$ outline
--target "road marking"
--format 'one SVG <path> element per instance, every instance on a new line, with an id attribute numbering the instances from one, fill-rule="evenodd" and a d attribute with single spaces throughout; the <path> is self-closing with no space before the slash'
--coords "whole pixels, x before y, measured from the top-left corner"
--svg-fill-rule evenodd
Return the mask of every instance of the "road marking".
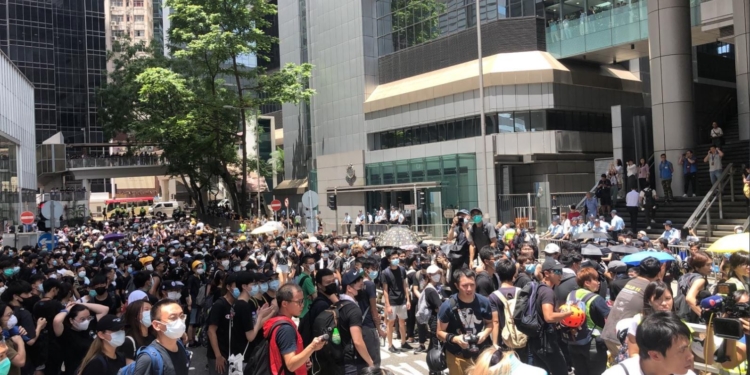
<path id="1" fill-rule="evenodd" d="M 422 375 L 425 373 L 422 371 L 418 370 L 406 363 L 401 363 L 403 364 L 395 365 L 386 365 L 385 367 L 391 370 L 400 374 L 407 375 Z M 425 366 L 426 368 L 426 363 Z"/>

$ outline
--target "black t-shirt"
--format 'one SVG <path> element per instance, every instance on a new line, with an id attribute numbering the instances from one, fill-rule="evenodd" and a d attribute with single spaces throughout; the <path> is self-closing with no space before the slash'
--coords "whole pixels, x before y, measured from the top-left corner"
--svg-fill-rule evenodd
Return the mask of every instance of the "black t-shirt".
<path id="1" fill-rule="evenodd" d="M 404 288 L 404 281 L 406 277 L 406 272 L 400 265 L 395 272 L 390 267 L 384 270 L 381 276 L 381 282 L 388 287 L 388 293 L 389 301 L 391 306 L 406 305 L 406 298 Z"/>
<path id="2" fill-rule="evenodd" d="M 61 336 L 58 338 L 64 355 L 64 363 L 66 369 L 77 369 L 85 356 L 94 339 L 96 336 L 96 317 L 89 324 L 87 331 L 76 331 L 69 327 L 65 327 Z"/>
<path id="3" fill-rule="evenodd" d="M 411 293 L 413 290 L 413 286 L 417 286 L 419 291 L 422 292 L 424 288 L 428 283 L 428 279 L 427 274 L 419 271 L 415 271 L 407 275 L 408 285 Z M 412 301 L 416 301 L 416 297 L 413 292 L 411 296 L 412 297 Z"/>
<path id="4" fill-rule="evenodd" d="M 522 288 L 527 284 L 533 280 L 531 278 L 527 273 L 523 272 L 519 272 L 517 277 L 515 281 L 514 282 L 514 286 L 520 288 Z"/>
<path id="5" fill-rule="evenodd" d="M 23 327 L 27 332 L 26 336 L 30 339 L 36 338 L 36 325 L 31 313 L 23 307 L 13 307 L 13 312 L 16 317 L 18 321 L 17 326 L 19 327 Z"/>
<path id="6" fill-rule="evenodd" d="M 483 227 L 479 228 L 476 224 L 472 224 L 471 236 L 477 253 L 485 246 L 490 245 L 490 238 L 485 231 L 485 227 L 487 224 L 483 222 Z M 489 228 L 487 228 L 493 230 L 495 229 Z"/>
<path id="7" fill-rule="evenodd" d="M 564 273 L 563 275 L 563 279 L 559 285 L 554 288 L 555 300 L 560 304 L 565 303 L 570 292 L 579 288 L 576 277 L 575 275 Z"/>
<path id="8" fill-rule="evenodd" d="M 242 300 L 236 300 L 234 307 L 234 314 L 232 338 L 232 352 L 237 353 L 242 353 L 247 345 L 248 349 L 245 353 L 247 358 L 253 350 L 248 344 L 246 333 L 250 332 L 254 329 L 257 309 L 254 305 Z M 257 335 L 261 335 L 260 331 Z"/>
<path id="9" fill-rule="evenodd" d="M 55 299 L 50 300 L 41 300 L 35 304 L 32 314 L 34 318 L 34 320 L 38 320 L 38 318 L 43 317 L 47 320 L 48 324 L 45 328 L 45 330 L 49 330 L 51 326 L 48 322 L 53 322 L 54 318 L 59 312 L 66 307 L 59 301 Z"/>
<path id="10" fill-rule="evenodd" d="M 371 298 L 377 298 L 375 285 L 372 281 L 364 280 L 364 288 L 360 292 L 357 299 L 360 309 L 364 315 L 362 325 L 363 327 L 376 328 L 372 317 L 371 310 L 369 310 Z"/>
<path id="11" fill-rule="evenodd" d="M 207 322 L 209 326 L 213 325 L 217 326 L 216 333 L 218 347 L 222 357 L 227 358 L 229 354 L 229 326 L 231 315 L 232 305 L 223 297 L 216 300 L 212 306 Z M 212 359 L 216 359 L 216 353 L 213 352 L 213 345 L 209 345 L 207 352 L 207 358 Z"/>
<path id="12" fill-rule="evenodd" d="M 267 293 L 263 293 L 262 298 L 264 299 L 264 303 L 268 303 L 270 305 L 272 304 L 275 299 L 276 298 L 271 296 Z"/>
<path id="13" fill-rule="evenodd" d="M 89 302 L 92 303 L 107 306 L 109 310 L 108 314 L 113 315 L 117 315 L 120 305 L 120 301 L 113 294 L 109 293 L 104 300 L 100 300 L 95 297 L 91 298 Z"/>
<path id="14" fill-rule="evenodd" d="M 341 342 L 345 349 L 344 352 L 344 359 L 346 363 L 355 363 L 365 362 L 357 355 L 355 355 L 355 351 L 351 334 L 351 327 L 362 327 L 362 312 L 359 307 L 359 305 L 350 301 L 341 301 L 340 303 L 338 325 L 341 337 Z"/>
<path id="15" fill-rule="evenodd" d="M 186 288 L 188 292 L 192 299 L 194 307 L 198 306 L 196 300 L 200 289 L 202 282 L 201 278 L 192 273 L 188 278 L 186 284 Z"/>
<path id="16" fill-rule="evenodd" d="M 100 353 L 93 357 L 86 366 L 81 373 L 81 375 L 116 375 L 120 369 L 126 365 L 125 357 L 117 354 L 115 359 L 110 358 Z"/>
<path id="17" fill-rule="evenodd" d="M 426 302 L 428 306 L 436 317 L 440 307 L 442 303 L 442 300 L 435 288 L 425 288 L 423 292 L 425 296 Z"/>
<path id="18" fill-rule="evenodd" d="M 554 311 L 556 311 L 558 305 L 556 300 L 554 291 L 550 287 L 543 283 L 540 283 L 537 293 L 539 303 L 538 307 L 537 312 L 543 319 L 543 314 L 542 307 L 544 304 L 548 304 L 552 305 Z M 545 324 L 546 329 L 542 330 L 547 333 L 551 333 L 554 334 L 555 332 L 553 325 L 549 324 Z"/>
<path id="19" fill-rule="evenodd" d="M 33 295 L 32 296 L 23 300 L 22 306 L 27 310 L 32 313 L 35 304 L 41 299 L 39 296 Z"/>
<path id="20" fill-rule="evenodd" d="M 476 292 L 486 297 L 490 297 L 488 296 L 497 289 L 495 281 L 498 278 L 493 274 L 491 274 L 485 271 L 483 271 L 476 275 L 475 281 L 476 287 Z"/>
<path id="21" fill-rule="evenodd" d="M 307 316 L 309 316 L 310 322 L 313 322 L 318 315 L 330 307 L 332 303 L 324 294 L 319 292 L 315 300 L 311 304 Z"/>

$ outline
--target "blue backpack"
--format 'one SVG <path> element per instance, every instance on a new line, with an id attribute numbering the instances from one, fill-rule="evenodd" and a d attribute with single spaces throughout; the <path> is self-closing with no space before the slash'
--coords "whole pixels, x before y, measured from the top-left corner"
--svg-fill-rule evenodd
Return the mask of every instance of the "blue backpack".
<path id="1" fill-rule="evenodd" d="M 122 368 L 118 371 L 117 375 L 134 375 L 138 357 L 144 354 L 150 356 L 151 364 L 149 371 L 149 375 L 163 375 L 164 371 L 164 363 L 161 352 L 155 347 L 150 345 L 139 348 L 135 356 L 136 360 Z M 180 351 L 186 354 L 188 366 L 189 366 L 192 353 L 187 350 L 179 339 L 177 343 Z"/>

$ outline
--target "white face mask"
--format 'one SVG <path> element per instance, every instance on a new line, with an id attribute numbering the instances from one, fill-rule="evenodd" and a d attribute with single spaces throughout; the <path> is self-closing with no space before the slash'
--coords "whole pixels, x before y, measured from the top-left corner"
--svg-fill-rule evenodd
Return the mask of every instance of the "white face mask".
<path id="1" fill-rule="evenodd" d="M 90 322 L 90 320 L 86 320 L 83 322 L 79 322 L 75 321 L 74 326 L 75 329 L 79 331 L 84 331 L 88 329 Z"/>
<path id="2" fill-rule="evenodd" d="M 168 297 L 169 299 L 178 300 L 180 297 L 180 292 L 176 291 L 172 291 L 168 292 Z"/>
<path id="3" fill-rule="evenodd" d="M 440 282 L 441 278 L 441 275 L 437 274 L 436 275 L 432 275 L 431 277 L 432 281 L 436 282 L 436 283 Z"/>
<path id="4" fill-rule="evenodd" d="M 315 270 L 315 264 L 312 264 L 308 266 L 308 268 L 310 272 L 314 272 Z"/>
<path id="5" fill-rule="evenodd" d="M 9 330 L 16 326 L 18 322 L 17 317 L 14 315 L 12 315 L 9 319 L 6 325 L 8 330 Z"/>
<path id="6" fill-rule="evenodd" d="M 152 264 L 150 264 L 145 267 L 147 271 L 148 271 L 152 272 L 154 269 Z"/>
<path id="7" fill-rule="evenodd" d="M 180 339 L 184 333 L 186 329 L 186 325 L 182 319 L 177 319 L 176 321 L 169 323 L 165 324 L 166 326 L 166 331 L 163 332 L 168 338 L 173 339 Z"/>
<path id="8" fill-rule="evenodd" d="M 111 345 L 116 348 L 122 345 L 125 341 L 126 336 L 124 331 L 117 331 L 119 332 L 115 332 L 111 333 L 111 340 L 108 341 L 110 345 Z"/>
<path id="9" fill-rule="evenodd" d="M 202 268 L 198 268 L 196 272 L 197 272 L 197 274 L 201 275 L 206 271 Z"/>
<path id="10" fill-rule="evenodd" d="M 221 263 L 222 266 L 226 268 L 227 267 L 229 266 L 230 262 L 229 260 L 222 260 Z"/>

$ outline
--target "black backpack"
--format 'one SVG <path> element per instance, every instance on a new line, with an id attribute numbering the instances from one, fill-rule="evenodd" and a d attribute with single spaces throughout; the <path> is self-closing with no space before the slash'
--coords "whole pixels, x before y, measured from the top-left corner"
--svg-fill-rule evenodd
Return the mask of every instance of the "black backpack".
<path id="1" fill-rule="evenodd" d="M 338 344 L 333 344 L 333 332 L 334 328 L 338 328 L 339 334 L 341 334 L 341 329 L 338 325 L 341 307 L 345 304 L 354 302 L 343 300 L 332 305 L 327 309 L 322 312 L 315 317 L 312 324 L 312 337 L 318 337 L 325 334 L 330 336 L 323 348 L 316 353 L 317 358 L 324 358 L 333 363 L 343 363 L 344 359 L 344 345 L 343 341 Z"/>
<path id="2" fill-rule="evenodd" d="M 690 323 L 699 323 L 700 317 L 693 312 L 686 300 L 686 296 L 693 282 L 699 278 L 704 277 L 697 273 L 687 273 L 680 277 L 678 281 L 678 286 L 674 300 L 675 313 L 683 320 Z M 699 291 L 697 298 L 698 302 L 703 298 L 710 296 L 710 294 L 706 288 L 707 283 L 706 283 L 703 290 Z"/>
<path id="3" fill-rule="evenodd" d="M 540 311 L 538 311 L 538 302 L 537 298 L 538 294 L 538 290 L 541 286 L 537 281 L 531 281 L 523 287 L 516 297 L 515 309 L 513 313 L 513 318 L 517 329 L 531 338 L 536 338 L 541 336 L 544 323 L 540 316 Z"/>
<path id="4" fill-rule="evenodd" d="M 252 352 L 246 368 L 245 375 L 274 375 L 270 363 L 270 351 L 271 341 L 274 337 L 276 329 L 285 324 L 290 325 L 286 320 L 278 320 L 270 327 L 270 334 L 255 347 Z M 286 364 L 283 364 L 283 367 L 279 374 L 286 374 L 291 373 L 286 368 Z M 283 362 L 283 355 L 282 357 L 282 364 Z"/>

